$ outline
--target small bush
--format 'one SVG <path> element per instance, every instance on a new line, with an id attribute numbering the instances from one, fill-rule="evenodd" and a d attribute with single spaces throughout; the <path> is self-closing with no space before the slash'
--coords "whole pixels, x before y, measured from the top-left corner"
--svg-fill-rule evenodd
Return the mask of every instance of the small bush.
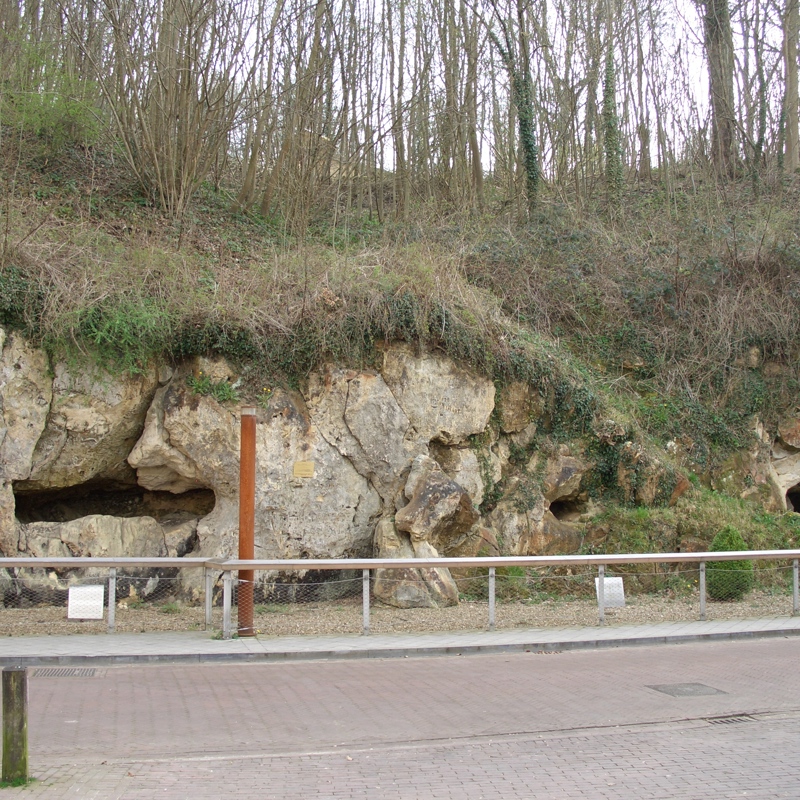
<path id="1" fill-rule="evenodd" d="M 195 394 L 206 396 L 211 396 L 219 402 L 239 402 L 239 396 L 235 386 L 231 384 L 226 380 L 214 381 L 207 375 L 200 371 L 197 376 L 191 375 L 187 378 L 187 384 Z"/>
<path id="2" fill-rule="evenodd" d="M 748 560 L 731 560 L 718 562 L 709 562 L 707 566 L 707 589 L 709 597 L 714 600 L 723 601 L 732 601 L 740 599 L 753 588 L 754 578 L 754 570 L 752 562 Z M 743 538 L 737 529 L 731 525 L 727 525 L 714 536 L 710 549 L 713 552 L 736 551 L 746 550 L 747 546 Z"/>

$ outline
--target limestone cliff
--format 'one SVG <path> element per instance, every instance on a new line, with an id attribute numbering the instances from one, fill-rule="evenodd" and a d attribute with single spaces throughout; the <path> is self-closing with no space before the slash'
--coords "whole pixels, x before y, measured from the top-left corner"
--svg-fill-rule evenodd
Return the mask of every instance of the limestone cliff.
<path id="1" fill-rule="evenodd" d="M 611 419 L 595 419 L 592 429 L 564 441 L 548 436 L 555 407 L 524 383 L 496 386 L 443 356 L 398 343 L 384 347 L 380 369 L 353 371 L 330 363 L 312 374 L 302 393 L 277 389 L 259 400 L 257 418 L 256 556 L 263 558 L 465 555 L 499 552 L 522 555 L 575 552 L 584 542 L 585 523 L 603 502 L 597 487 L 612 485 L 621 499 L 637 504 L 671 503 L 688 485 L 668 453 L 653 453 L 629 438 L 623 426 Z M 17 335 L 0 330 L 0 550 L 5 555 L 174 555 L 233 556 L 236 549 L 240 404 L 198 390 L 197 374 L 235 385 L 240 377 L 228 362 L 198 359 L 171 367 L 154 365 L 139 375 L 112 375 L 96 367 L 50 364 L 46 355 Z M 718 475 L 717 480 L 770 506 L 787 508 L 800 483 L 800 418 L 787 419 L 773 436 L 761 431 L 760 445 Z M 445 570 L 412 570 L 398 581 L 377 575 L 376 595 L 399 606 L 458 602 L 457 590 Z M 297 462 L 312 462 L 312 477 L 296 477 Z"/>

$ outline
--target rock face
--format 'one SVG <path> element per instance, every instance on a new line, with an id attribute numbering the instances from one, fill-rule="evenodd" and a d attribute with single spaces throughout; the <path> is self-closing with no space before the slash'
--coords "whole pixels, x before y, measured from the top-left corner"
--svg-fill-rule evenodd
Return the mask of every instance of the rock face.
<path id="1" fill-rule="evenodd" d="M 29 478 L 18 487 L 22 492 L 81 485 L 93 479 L 131 482 L 127 458 L 142 429 L 145 416 L 157 386 L 156 369 L 151 368 L 141 375 L 120 377 L 110 375 L 98 369 L 88 369 L 79 372 L 58 364 L 52 384 L 52 397 L 46 426 L 38 440 L 33 454 Z"/>
<path id="2" fill-rule="evenodd" d="M 44 431 L 52 399 L 52 380 L 48 374 L 49 364 L 45 353 L 32 347 L 18 336 L 8 336 L 0 327 L 0 481 L 24 480 L 30 477 L 33 461 L 33 453 Z"/>
<path id="3" fill-rule="evenodd" d="M 392 504 L 402 488 L 412 459 L 417 455 L 427 452 L 427 442 L 414 427 L 381 375 L 358 373 L 327 366 L 321 374 L 312 375 L 309 388 L 308 409 L 321 435 L 339 454 L 350 462 L 359 473 L 368 479 L 385 503 Z"/>
<path id="4" fill-rule="evenodd" d="M 78 371 L 61 363 L 51 367 L 44 353 L 2 331 L 0 367 L 2 422 L 0 435 L 0 543 L 3 553 L 58 556 L 191 554 L 218 557 L 235 556 L 238 521 L 239 414 L 237 405 L 196 393 L 188 379 L 201 373 L 213 383 L 236 380 L 235 371 L 223 361 L 196 360 L 174 369 L 154 368 L 135 376 L 110 376 L 95 368 Z M 257 415 L 256 553 L 266 558 L 367 556 L 375 550 L 377 521 L 398 514 L 400 530 L 383 522 L 377 541 L 420 557 L 448 551 L 469 552 L 480 536 L 474 530 L 483 489 L 478 462 L 465 440 L 485 429 L 494 404 L 494 385 L 445 359 L 400 345 L 387 348 L 381 372 L 353 372 L 329 365 L 311 376 L 305 396 L 277 390 Z M 27 508 L 38 494 L 58 501 L 71 488 L 84 494 L 122 489 L 179 495 L 196 490 L 212 490 L 215 504 L 206 516 L 170 523 L 147 517 L 94 515 L 73 519 L 22 523 L 15 516 L 15 495 L 25 495 Z M 423 570 L 416 575 L 418 589 L 430 603 L 454 602 L 458 597 L 447 571 Z M 429 455 L 432 443 L 465 487 L 450 478 Z M 309 477 L 297 477 L 293 467 L 298 461 L 314 464 Z"/>
<path id="5" fill-rule="evenodd" d="M 787 509 L 800 512 L 800 413 L 798 416 L 784 419 L 779 426 L 779 437 L 772 447 L 770 466 L 770 474 L 779 506 L 783 509 Z"/>
<path id="6" fill-rule="evenodd" d="M 34 557 L 65 557 L 76 556 L 99 557 L 158 557 L 167 555 L 165 536 L 161 525 L 152 517 L 134 518 L 121 518 L 112 516 L 92 515 L 64 523 L 31 523 L 24 528 L 25 552 Z"/>
<path id="7" fill-rule="evenodd" d="M 542 410 L 540 399 L 534 393 L 528 384 L 517 381 L 504 387 L 501 393 L 499 405 L 501 430 L 505 433 L 517 433 L 525 429 L 531 422 L 533 417 L 540 415 Z"/>
<path id="8" fill-rule="evenodd" d="M 491 381 L 468 373 L 448 359 L 426 354 L 416 355 L 411 347 L 399 345 L 386 349 L 382 372 L 383 378 L 419 436 L 427 442 L 439 441 L 445 444 L 457 444 L 485 429 L 494 406 L 495 388 Z"/>
<path id="9" fill-rule="evenodd" d="M 552 423 L 555 403 L 519 381 L 503 387 L 495 410 L 495 385 L 441 356 L 396 343 L 383 347 L 381 369 L 355 371 L 328 364 L 312 374 L 303 393 L 277 389 L 256 411 L 256 556 L 270 559 L 367 556 L 417 558 L 478 555 L 574 553 L 582 544 L 595 462 L 584 442 L 555 445 L 544 433 Z M 155 365 L 140 375 L 119 375 L 49 363 L 44 353 L 0 328 L 0 551 L 5 555 L 158 555 L 228 557 L 237 553 L 240 404 L 197 392 L 201 372 L 207 385 L 237 384 L 240 376 L 224 359 L 196 359 L 171 367 Z M 667 502 L 666 466 L 626 437 L 623 427 L 608 419 L 595 432 L 600 445 L 617 449 L 616 486 L 633 503 Z M 374 590 L 378 600 L 401 607 L 446 605 L 459 601 L 456 583 L 445 568 L 410 567 L 401 572 L 377 573 Z M 768 483 L 783 500 L 800 484 L 800 422 L 790 418 L 782 424 L 769 467 L 744 483 Z M 196 576 L 186 578 L 186 592 L 197 590 Z M 68 512 L 50 515 L 47 509 L 65 506 Z M 672 496 L 689 485 L 678 480 Z"/>

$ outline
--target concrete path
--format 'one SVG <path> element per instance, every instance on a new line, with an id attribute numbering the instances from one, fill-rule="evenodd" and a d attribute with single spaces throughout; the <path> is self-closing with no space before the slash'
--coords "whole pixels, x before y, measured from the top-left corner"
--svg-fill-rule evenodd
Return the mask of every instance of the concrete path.
<path id="1" fill-rule="evenodd" d="M 789 628 L 780 637 L 768 627 L 716 630 L 728 640 L 683 642 L 682 646 L 595 647 L 580 650 L 538 648 L 539 638 L 528 636 L 530 652 L 511 651 L 472 657 L 338 658 L 327 660 L 244 663 L 166 663 L 73 667 L 42 666 L 30 669 L 30 748 L 33 785 L 0 791 L 4 798 L 204 799 L 227 797 L 278 800 L 506 800 L 510 798 L 573 798 L 681 800 L 800 797 L 796 752 L 800 734 L 800 641 Z M 81 637 L 85 653 L 99 649 L 84 639 L 124 641 L 122 637 Z M 206 646 L 222 644 L 230 655 L 244 643 L 206 641 Z M 579 637 L 576 631 L 572 642 L 615 641 Z M 405 637 L 405 650 L 420 637 Z M 747 640 L 730 640 L 736 634 L 749 634 Z M 655 642 L 674 635 L 661 631 Z"/>
<path id="2" fill-rule="evenodd" d="M 677 622 L 635 626 L 609 625 L 601 627 L 524 629 L 493 631 L 468 631 L 416 634 L 349 635 L 245 638 L 223 641 L 206 632 L 119 634 L 0 638 L 0 665 L 90 664 L 99 665 L 140 662 L 260 661 L 389 657 L 566 650 L 792 636 L 800 635 L 800 617 L 774 617 L 765 619 Z"/>

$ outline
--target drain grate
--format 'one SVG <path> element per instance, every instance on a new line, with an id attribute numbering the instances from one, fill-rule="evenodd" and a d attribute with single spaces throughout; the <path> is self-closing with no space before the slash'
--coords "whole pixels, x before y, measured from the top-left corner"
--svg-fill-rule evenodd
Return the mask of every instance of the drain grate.
<path id="1" fill-rule="evenodd" d="M 736 715 L 732 716 L 711 718 L 707 718 L 706 720 L 709 724 L 716 725 L 722 725 L 735 724 L 747 722 L 753 722 L 757 721 L 754 717 L 747 715 Z"/>
<path id="2" fill-rule="evenodd" d="M 725 694 L 727 693 L 717 689 L 700 683 L 675 683 L 677 684 L 649 685 L 647 687 L 659 692 L 675 697 L 693 697 Z"/>
<path id="3" fill-rule="evenodd" d="M 95 677 L 98 671 L 94 668 L 38 668 L 33 671 L 33 677 Z"/>

